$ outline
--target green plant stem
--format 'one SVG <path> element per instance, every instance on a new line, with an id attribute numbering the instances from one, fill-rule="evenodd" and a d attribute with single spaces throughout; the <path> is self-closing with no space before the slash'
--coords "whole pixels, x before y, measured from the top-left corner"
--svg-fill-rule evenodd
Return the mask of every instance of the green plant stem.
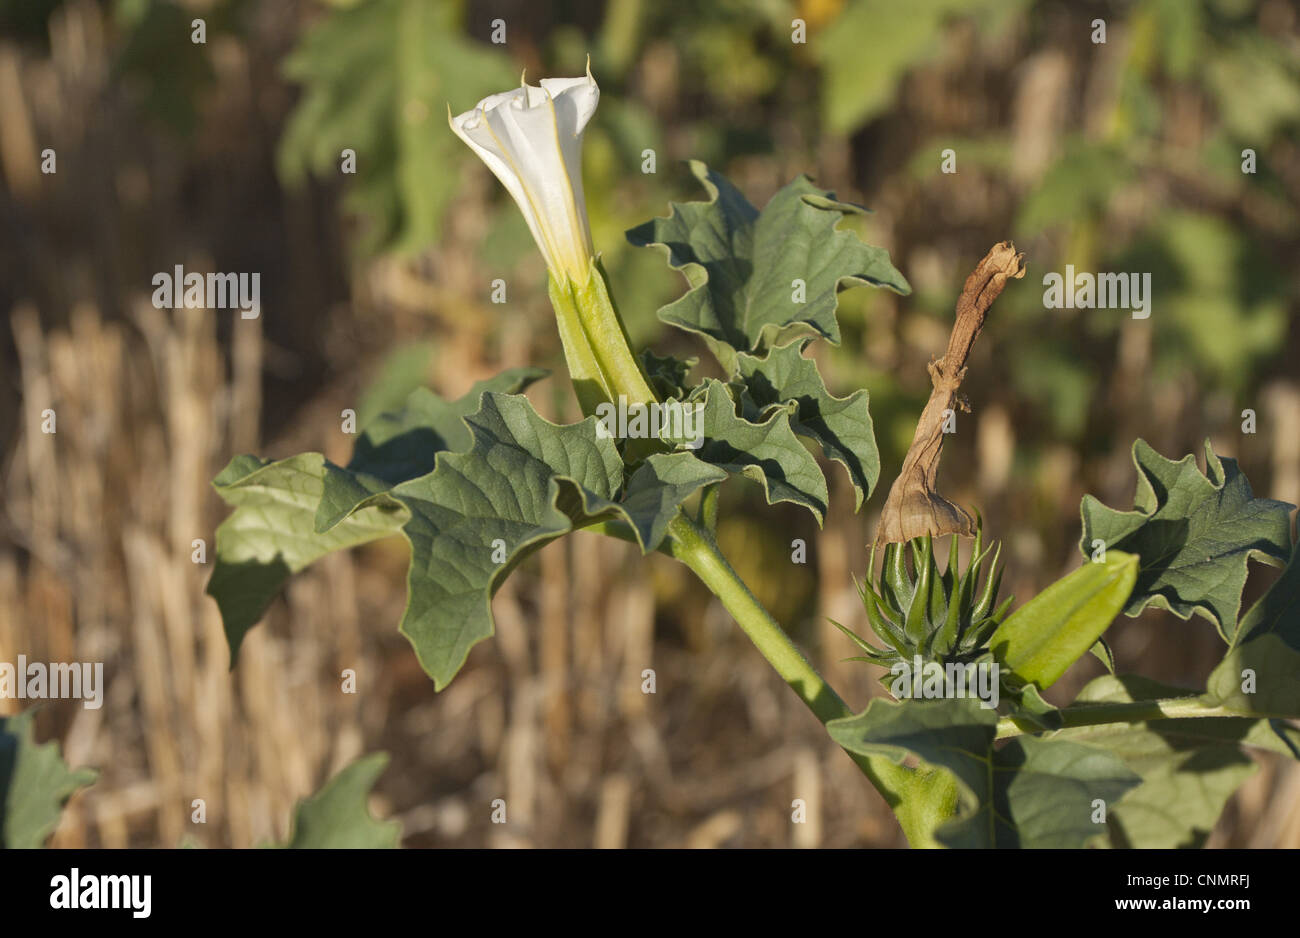
<path id="1" fill-rule="evenodd" d="M 710 536 L 680 512 L 669 525 L 668 553 L 691 569 L 720 600 L 755 646 L 787 684 L 824 725 L 834 719 L 852 716 L 853 712 L 834 690 L 803 656 L 777 622 L 759 602 L 720 552 Z M 909 793 L 918 783 L 917 773 L 885 758 L 847 753 L 896 812 L 911 843 L 929 842 L 921 830 L 929 825 L 905 817 Z M 923 783 L 928 785 L 943 784 L 943 780 L 931 779 Z"/>
<path id="2" fill-rule="evenodd" d="M 1236 711 L 1226 707 L 1208 704 L 1200 697 L 1187 697 L 1117 703 L 1102 703 L 1063 708 L 1053 713 L 1053 717 L 1061 720 L 1060 729 L 1118 723 L 1132 723 L 1166 719 L 1241 717 L 1259 720 L 1260 714 Z M 999 720 L 997 738 L 1001 739 L 1043 731 L 1042 727 L 1030 721 L 1006 717 Z"/>
<path id="3" fill-rule="evenodd" d="M 567 284 L 562 286 L 552 274 L 549 280 L 550 299 L 556 314 L 558 329 L 570 375 L 583 415 L 588 416 L 595 414 L 597 406 L 607 401 L 609 396 L 602 379 L 601 370 L 585 333 L 572 291 Z"/>
<path id="4" fill-rule="evenodd" d="M 566 279 L 562 282 L 552 275 L 549 280 L 549 291 L 571 375 L 584 414 L 590 416 L 599 403 L 616 402 L 621 395 L 630 404 L 648 404 L 657 400 L 648 383 L 640 362 L 631 350 L 626 331 L 610 293 L 603 269 L 598 261 L 592 260 L 587 282 L 582 284 Z"/>

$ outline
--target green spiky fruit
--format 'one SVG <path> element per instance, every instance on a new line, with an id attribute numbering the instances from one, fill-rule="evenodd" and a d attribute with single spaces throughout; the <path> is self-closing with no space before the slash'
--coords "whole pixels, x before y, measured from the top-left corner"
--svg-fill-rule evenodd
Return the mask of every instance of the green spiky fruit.
<path id="1" fill-rule="evenodd" d="M 901 660 L 911 665 L 916 655 L 926 662 L 972 662 L 987 652 L 986 642 L 1008 612 L 1013 600 L 1011 596 L 995 608 L 1002 572 L 998 567 L 1001 545 L 982 547 L 982 531 L 977 530 L 972 558 L 964 573 L 958 574 L 957 535 L 953 540 L 945 570 L 940 571 L 934 556 L 933 538 L 929 535 L 901 544 L 886 544 L 879 576 L 875 574 L 876 549 L 872 550 L 868 580 L 857 584 L 872 629 L 885 647 L 877 648 L 840 624 L 833 623 L 855 641 L 865 654 L 847 660 L 864 660 L 888 668 Z M 981 571 L 991 553 L 993 558 L 981 585 Z"/>

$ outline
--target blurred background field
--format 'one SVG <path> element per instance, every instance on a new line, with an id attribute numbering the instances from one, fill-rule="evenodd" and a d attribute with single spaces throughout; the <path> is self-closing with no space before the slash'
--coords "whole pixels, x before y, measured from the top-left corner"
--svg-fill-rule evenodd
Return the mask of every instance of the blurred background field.
<path id="1" fill-rule="evenodd" d="M 39 714 L 39 738 L 61 738 L 69 763 L 99 767 L 101 780 L 72 801 L 54 846 L 246 846 L 285 837 L 291 804 L 362 752 L 391 752 L 374 807 L 404 821 L 407 846 L 903 846 L 889 811 L 704 590 L 670 561 L 585 533 L 546 547 L 509 580 L 494 602 L 498 633 L 439 696 L 399 632 L 407 549 L 399 538 L 327 559 L 292 581 L 230 670 L 218 615 L 191 550 L 226 514 L 208 481 L 238 452 L 280 457 L 311 449 L 344 463 L 352 448 L 338 415 L 354 407 L 363 422 L 423 383 L 451 397 L 505 366 L 563 367 L 540 258 L 513 203 L 446 126 L 445 115 L 528 76 L 580 75 L 588 53 L 603 99 L 587 136 L 585 178 L 593 227 L 635 342 L 687 356 L 704 350 L 657 323 L 653 311 L 684 288 L 657 253 L 629 247 L 621 232 L 679 201 L 703 198 L 680 161 L 697 157 L 723 170 L 758 205 L 798 172 L 876 212 L 855 224 L 913 283 L 910 298 L 859 288 L 842 296 L 843 346 L 816 352 L 834 393 L 868 387 L 888 488 L 929 390 L 924 363 L 943 350 L 961 281 L 994 241 L 1013 239 L 1029 268 L 995 305 L 963 388 L 973 405 L 946 448 L 940 486 L 1006 541 L 1007 591 L 1025 598 L 1077 564 L 1081 495 L 1129 508 L 1135 480 L 1128 448 L 1139 435 L 1169 457 L 1199 451 L 1203 438 L 1240 462 L 1257 494 L 1300 503 L 1300 9 L 1288 0 L 759 0 L 749 3 L 220 0 L 0 0 L 0 645 L 0 660 L 103 660 L 108 691 L 101 711 L 57 701 Z M 848 480 L 832 466 L 832 513 L 821 531 L 805 512 L 764 508 L 758 489 L 724 491 L 723 549 L 856 709 L 874 693 L 872 673 L 825 617 L 866 629 L 854 591 L 883 491 L 854 516 Z M 1197 688 L 1221 653 L 1213 627 L 1153 610 L 1108 632 L 1121 668 Z M 1266 758 L 1210 835 L 1210 846 L 1300 846 L 1300 769 Z M 180 263 L 188 270 L 261 272 L 263 316 L 152 307 L 150 278 Z M 1044 310 L 1042 275 L 1075 270 L 1151 272 L 1155 290 L 1148 321 L 1119 310 Z M 570 390 L 554 377 L 529 395 L 554 420 L 578 416 Z M 1047 695 L 1059 703 L 1101 669 L 1088 658 Z M 807 539 L 809 563 L 790 563 L 791 538 Z M 507 799 L 509 824 L 490 824 L 492 799 Z M 341 669 L 356 669 L 359 693 L 340 693 Z M 495 278 L 508 281 L 508 304 L 488 302 Z M 1248 601 L 1276 574 L 1256 565 Z M 640 693 L 642 669 L 656 669 L 658 694 Z M 339 173 L 342 149 L 356 150 L 356 176 Z M 808 804 L 808 824 L 789 822 L 794 798 Z M 207 824 L 190 823 L 194 798 L 207 801 Z M 57 411 L 57 434 L 41 433 L 43 409 Z M 807 43 L 791 43 L 793 18 L 806 21 Z M 190 42 L 194 18 L 206 20 L 206 44 Z M 57 152 L 57 173 L 41 173 L 43 149 Z M 957 173 L 939 172 L 945 148 L 956 151 Z M 1256 411 L 1257 433 L 1242 433 L 1242 410 Z M 507 43 L 490 43 L 494 19 L 505 21 Z M 1106 20 L 1106 43 L 1091 42 L 1095 18 Z"/>

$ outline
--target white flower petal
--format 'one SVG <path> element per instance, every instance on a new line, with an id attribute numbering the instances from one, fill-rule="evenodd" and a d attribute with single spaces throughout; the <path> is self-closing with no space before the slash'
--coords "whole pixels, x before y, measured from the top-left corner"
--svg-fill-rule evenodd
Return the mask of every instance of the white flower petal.
<path id="1" fill-rule="evenodd" d="M 549 266 L 553 266 L 552 259 L 541 225 L 541 220 L 537 212 L 533 210 L 529 197 L 508 153 L 500 149 L 481 112 L 477 110 L 465 113 L 451 120 L 452 129 L 480 158 L 501 182 L 518 205 L 536 242 L 541 249 Z"/>
<path id="2" fill-rule="evenodd" d="M 583 282 L 589 270 L 592 248 L 581 178 L 581 136 L 599 101 L 599 90 L 593 79 L 588 76 L 570 79 L 544 79 L 539 87 L 528 85 L 484 98 L 474 109 L 449 120 L 454 131 L 474 150 L 505 186 L 519 206 L 552 271 Z"/>
<path id="3" fill-rule="evenodd" d="M 593 79 L 585 77 L 566 79 L 541 79 L 541 86 L 556 102 L 560 120 L 560 126 L 574 136 L 580 135 L 595 112 L 599 101 L 599 90 Z"/>

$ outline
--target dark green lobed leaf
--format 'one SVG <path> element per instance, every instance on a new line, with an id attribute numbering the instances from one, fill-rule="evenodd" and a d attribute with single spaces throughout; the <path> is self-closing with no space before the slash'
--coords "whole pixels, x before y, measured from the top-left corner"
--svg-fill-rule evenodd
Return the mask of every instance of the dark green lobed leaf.
<path id="1" fill-rule="evenodd" d="M 32 711 L 27 711 L 16 716 L 0 717 L 0 847 L 26 849 L 42 847 L 58 825 L 64 804 L 77 790 L 94 782 L 99 774 L 91 769 L 71 770 L 62 759 L 58 742 L 52 741 L 37 745 L 34 736 Z"/>
<path id="2" fill-rule="evenodd" d="M 802 356 L 803 343 L 774 349 L 763 359 L 745 354 L 738 355 L 739 378 L 743 383 L 742 405 L 760 415 L 769 408 L 792 404 L 791 427 L 797 434 L 808 437 L 820 444 L 825 455 L 844 466 L 855 488 L 855 511 L 859 510 L 874 488 L 880 472 L 879 458 L 869 406 L 869 396 L 867 390 L 860 390 L 846 398 L 836 398 L 829 393 L 814 362 Z"/>
<path id="3" fill-rule="evenodd" d="M 1071 742 L 1020 737 L 999 748 L 994 747 L 998 715 L 971 698 L 897 702 L 875 699 L 860 715 L 832 721 L 827 726 L 833 739 L 851 752 L 885 756 L 900 762 L 910 754 L 928 764 L 951 772 L 960 784 L 960 814 L 934 832 L 939 841 L 953 847 L 1081 847 L 1099 828 L 1092 820 L 1096 798 L 1112 804 L 1140 780 L 1108 751 Z"/>
<path id="4" fill-rule="evenodd" d="M 1286 562 L 1291 550 L 1289 513 L 1294 506 L 1278 501 L 1256 498 L 1234 459 L 1217 456 L 1206 441 L 1207 475 L 1201 475 L 1191 454 L 1176 462 L 1166 459 L 1139 438 L 1133 446 L 1133 460 L 1139 476 L 1133 511 L 1119 511 L 1106 507 L 1090 495 L 1082 501 L 1083 535 L 1080 546 L 1086 557 L 1091 555 L 1093 540 L 1101 540 L 1107 549 L 1137 554 L 1141 559 L 1137 581 L 1124 611 L 1134 617 L 1149 605 L 1167 609 L 1185 620 L 1195 611 L 1215 623 L 1225 641 L 1232 642 L 1250 558 L 1278 565 Z"/>
<path id="5" fill-rule="evenodd" d="M 726 385 L 716 379 L 708 379 L 693 396 L 692 402 L 702 403 L 702 445 L 691 451 L 699 460 L 719 467 L 730 473 L 738 473 L 762 485 L 769 505 L 786 501 L 805 506 L 822 523 L 830 498 L 825 478 L 815 458 L 799 440 L 792 428 L 788 411 L 777 409 L 761 422 L 752 422 L 737 415 L 736 406 Z M 677 445 L 686 445 L 686 436 L 665 432 L 662 439 Z"/>
<path id="6" fill-rule="evenodd" d="M 623 480 L 623 464 L 612 439 L 598 434 L 595 416 L 571 426 L 558 426 L 537 415 L 525 397 L 487 393 L 479 411 L 468 419 L 474 442 L 469 452 L 444 454 L 431 474 L 395 486 L 391 494 L 411 512 L 403 529 L 412 547 L 407 606 L 401 627 L 437 688 L 442 689 L 462 666 L 472 646 L 493 633 L 490 599 L 506 573 L 536 548 L 578 527 L 604 517 L 628 521 L 645 551 L 656 549 L 681 501 L 703 486 L 722 478 L 722 474 L 686 453 L 652 455 L 632 477 L 626 502 L 615 502 Z"/>
<path id="7" fill-rule="evenodd" d="M 512 394 L 521 392 L 548 373 L 544 369 L 518 368 L 502 372 L 492 378 L 478 382 L 462 397 L 448 403 L 426 388 L 413 390 L 401 411 L 381 414 L 366 427 L 359 437 L 351 459 L 345 469 L 326 463 L 323 495 L 315 519 L 317 531 L 323 533 L 367 503 L 397 505 L 394 499 L 384 497 L 392 486 L 432 471 L 438 454 L 444 451 L 460 452 L 469 448 L 473 441 L 464 419 L 479 408 L 483 394 L 491 391 Z"/>
<path id="8" fill-rule="evenodd" d="M 1233 644 L 1225 658 L 1210 676 L 1207 686 L 1208 694 L 1223 706 L 1278 718 L 1300 718 L 1300 549 L 1293 549 L 1290 561 L 1283 574 L 1241 620 Z"/>
<path id="9" fill-rule="evenodd" d="M 1108 724 L 1063 730 L 1053 737 L 1105 748 L 1116 755 L 1143 780 L 1108 810 L 1108 831 L 1097 836 L 1096 843 L 1118 847 L 1165 848 L 1202 847 L 1232 793 L 1255 771 L 1255 762 L 1241 749 L 1244 745 L 1288 754 L 1300 739 L 1300 730 L 1285 728 L 1286 738 L 1273 730 L 1268 721 L 1239 718 L 1191 718 Z M 1072 706 L 1094 703 L 1117 703 L 1196 696 L 1193 691 L 1165 685 L 1134 675 L 1105 675 L 1087 684 Z"/>
<path id="10" fill-rule="evenodd" d="M 342 770 L 313 795 L 301 800 L 295 808 L 289 840 L 282 847 L 297 849 L 364 849 L 395 848 L 400 845 L 402 826 L 398 820 L 378 821 L 368 812 L 366 801 L 375 782 L 387 766 L 389 759 L 386 753 L 376 753 L 357 760 Z"/>
<path id="11" fill-rule="evenodd" d="M 393 504 L 374 504 L 351 514 L 324 533 L 316 531 L 315 519 L 325 491 L 326 460 L 319 453 L 305 453 L 275 463 L 250 456 L 237 456 L 212 482 L 220 495 L 236 508 L 216 530 L 215 566 L 206 590 L 218 603 L 231 653 L 232 667 L 245 634 L 258 622 L 291 574 L 296 573 L 332 550 L 355 546 L 397 533 L 405 519 L 405 511 Z"/>
<path id="12" fill-rule="evenodd" d="M 891 265 L 887 250 L 866 245 L 852 233 L 835 228 L 845 214 L 864 212 L 861 207 L 838 201 L 802 175 L 778 191 L 761 213 L 720 174 L 694 159 L 689 168 L 709 194 L 708 202 L 672 203 L 669 217 L 655 218 L 626 233 L 632 245 L 662 247 L 672 268 L 681 270 L 691 287 L 685 295 L 659 310 L 661 320 L 703 337 L 712 352 L 729 372 L 735 373 L 737 353 L 782 347 L 804 336 L 822 336 L 837 344 L 841 336 L 835 315 L 841 284 L 885 286 L 903 295 L 911 291 L 904 277 Z M 804 302 L 794 299 L 794 280 L 805 282 Z"/>
<path id="13" fill-rule="evenodd" d="M 402 414 L 387 416 L 364 435 L 349 469 L 330 465 L 318 454 L 305 454 L 275 463 L 239 456 L 215 481 L 219 492 L 237 508 L 217 532 L 217 566 L 207 590 L 218 600 L 234 660 L 239 644 L 289 576 L 327 552 L 402 531 L 412 548 L 407 603 L 401 627 L 439 690 L 447 684 L 463 664 L 472 645 L 492 634 L 491 597 L 506 574 L 533 550 L 579 526 L 607 518 L 625 522 L 645 552 L 658 548 L 678 507 L 701 488 L 726 479 L 726 471 L 687 452 L 655 454 L 639 464 L 624 487 L 624 465 L 613 439 L 599 435 L 595 417 L 565 428 L 542 419 L 523 396 L 482 390 L 486 387 L 521 387 L 537 374 L 520 370 L 481 384 L 459 401 L 447 404 L 418 392 Z M 418 465 L 417 459 L 432 460 L 431 470 L 417 477 L 389 484 Z M 435 449 L 439 446 L 466 447 L 462 453 Z M 463 416 L 472 401 L 478 412 Z"/>

